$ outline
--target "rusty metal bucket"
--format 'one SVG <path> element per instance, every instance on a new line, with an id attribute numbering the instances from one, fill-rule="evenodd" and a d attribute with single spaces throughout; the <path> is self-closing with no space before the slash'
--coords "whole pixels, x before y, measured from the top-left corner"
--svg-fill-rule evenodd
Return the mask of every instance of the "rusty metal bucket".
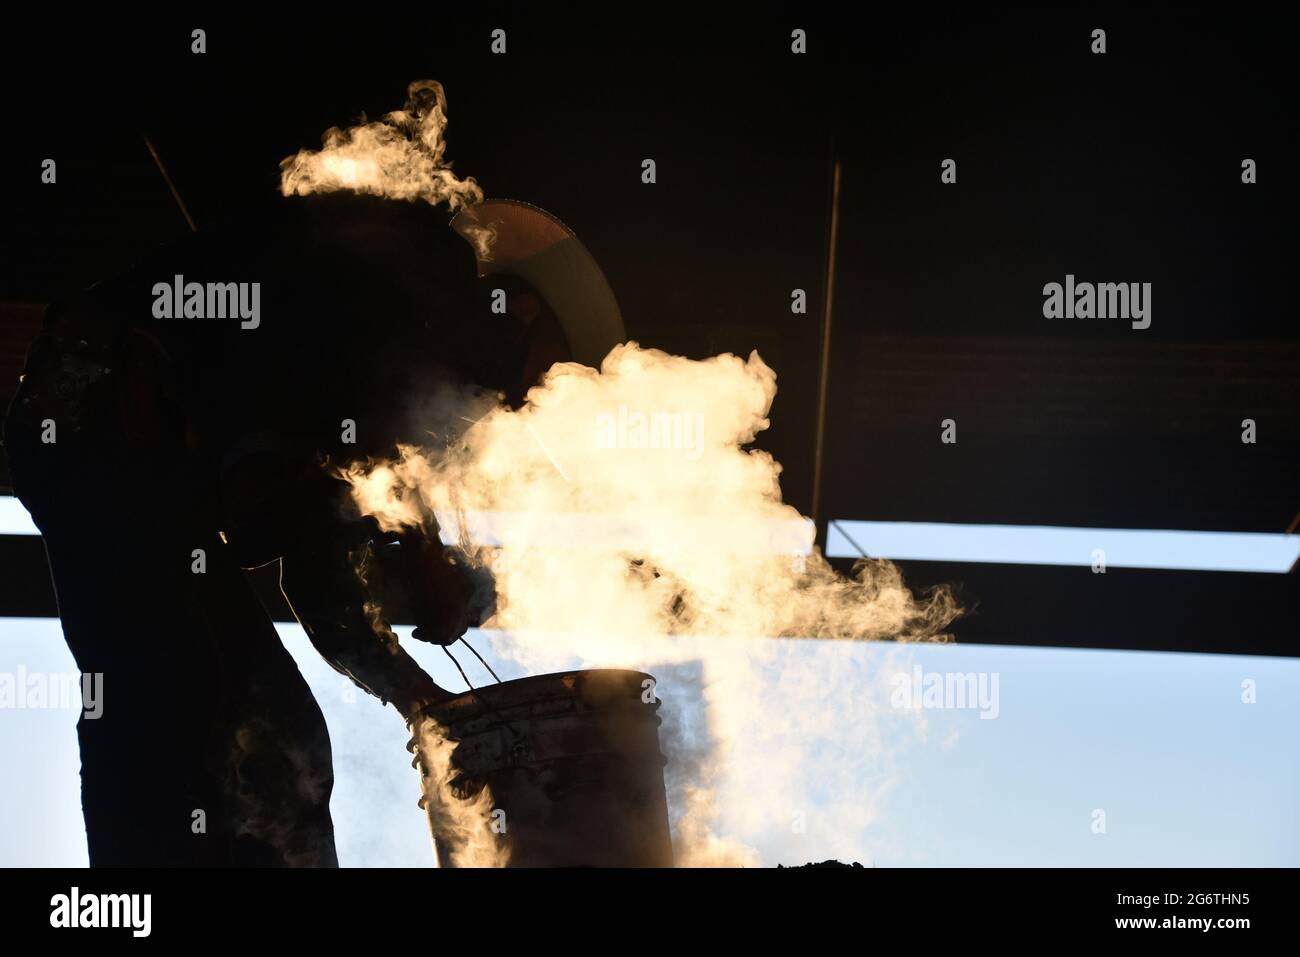
<path id="1" fill-rule="evenodd" d="M 492 853 L 475 855 L 473 860 L 519 867 L 538 866 L 671 867 L 673 863 L 663 772 L 665 761 L 659 746 L 659 705 L 651 675 L 628 670 L 588 670 L 529 677 L 481 688 L 440 704 L 417 738 L 417 760 L 425 785 L 424 804 L 441 867 L 452 867 L 467 860 L 456 852 L 469 840 L 489 843 Z M 456 745 L 439 775 L 427 757 L 444 736 Z M 472 833 L 466 830 L 464 814 L 448 817 L 451 803 L 474 809 Z"/>

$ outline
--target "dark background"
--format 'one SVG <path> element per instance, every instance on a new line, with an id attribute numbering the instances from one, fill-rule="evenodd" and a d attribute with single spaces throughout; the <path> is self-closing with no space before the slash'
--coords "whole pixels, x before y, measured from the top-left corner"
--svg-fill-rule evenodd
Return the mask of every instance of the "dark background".
<path id="1" fill-rule="evenodd" d="M 863 5 L 857 17 L 796 4 L 750 4 L 736 10 L 555 4 L 319 9 L 292 26 L 191 15 L 14 25 L 6 35 L 5 257 L 0 284 L 0 401 L 7 401 L 43 304 L 124 267 L 153 247 L 189 231 L 144 145 L 150 136 L 201 229 L 274 194 L 280 158 L 319 144 L 322 131 L 399 108 L 410 79 L 440 80 L 449 100 L 448 157 L 492 196 L 526 200 L 553 212 L 577 232 L 606 271 L 634 340 L 692 357 L 756 349 L 780 376 L 771 429 L 758 442 L 783 462 L 786 500 L 810 513 L 832 161 L 843 169 L 821 515 L 829 518 L 1284 532 L 1300 509 L 1300 348 L 1293 305 L 1296 126 L 1293 59 L 1284 27 L 1235 11 L 1176 8 L 969 11 L 900 18 Z M 958 641 L 1296 655 L 1296 576 L 905 562 L 909 583 L 953 582 L 973 612 L 955 627 Z M 1153 326 L 1137 332 L 1124 320 L 1044 320 L 1041 286 L 1070 272 L 1081 281 L 1152 282 Z M 0 616 L 55 613 L 38 539 L 0 538 Z M 790 54 L 790 29 L 808 30 L 809 53 Z M 40 184 L 40 161 L 58 160 L 58 185 Z M 808 290 L 808 314 L 790 314 L 791 289 Z M 492 28 L 507 30 L 508 54 L 489 53 Z M 958 184 L 940 185 L 940 162 L 957 160 Z M 939 443 L 943 418 L 958 421 L 958 444 Z M 207 54 L 190 54 L 192 28 L 207 29 Z M 1244 157 L 1258 161 L 1258 184 L 1240 183 Z M 1241 419 L 1257 421 L 1258 444 L 1241 444 Z M 658 183 L 641 184 L 641 160 L 656 159 Z M 1093 28 L 1107 30 L 1107 54 L 1090 53 Z"/>

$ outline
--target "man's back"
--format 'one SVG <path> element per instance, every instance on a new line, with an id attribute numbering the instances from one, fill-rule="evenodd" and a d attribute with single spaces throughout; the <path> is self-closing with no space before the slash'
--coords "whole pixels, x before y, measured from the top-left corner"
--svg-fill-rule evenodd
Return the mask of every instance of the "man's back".
<path id="1" fill-rule="evenodd" d="M 287 200 L 270 216 L 191 237 L 51 311 L 6 426 L 14 484 L 44 533 L 68 642 L 81 670 L 103 673 L 108 703 L 101 719 L 80 722 L 84 806 L 92 864 L 330 864 L 336 861 L 328 805 L 332 779 L 328 738 L 320 711 L 238 568 L 284 556 L 286 590 L 312 640 L 337 669 L 388 701 L 411 700 L 436 688 L 382 628 L 373 628 L 353 561 L 364 538 L 341 485 L 320 467 L 322 455 L 338 461 L 383 451 L 406 438 L 399 399 L 441 382 L 484 377 L 485 332 L 472 322 L 474 251 L 432 210 L 343 195 Z"/>

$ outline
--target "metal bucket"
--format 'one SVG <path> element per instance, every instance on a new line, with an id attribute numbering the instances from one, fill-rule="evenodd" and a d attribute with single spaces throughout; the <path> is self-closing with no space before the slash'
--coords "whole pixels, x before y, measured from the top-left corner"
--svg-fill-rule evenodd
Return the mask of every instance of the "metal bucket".
<path id="1" fill-rule="evenodd" d="M 440 866 L 451 867 L 466 838 L 466 828 L 448 826 L 448 802 L 479 803 L 474 840 L 490 840 L 507 866 L 672 867 L 673 861 L 663 774 L 665 760 L 658 745 L 659 705 L 651 675 L 628 670 L 588 670 L 529 677 L 481 688 L 442 703 L 430 714 L 455 746 L 450 758 L 449 787 L 434 788 L 426 748 L 437 746 L 438 726 L 426 725 L 417 743 L 417 763 L 425 779 L 425 804 Z"/>

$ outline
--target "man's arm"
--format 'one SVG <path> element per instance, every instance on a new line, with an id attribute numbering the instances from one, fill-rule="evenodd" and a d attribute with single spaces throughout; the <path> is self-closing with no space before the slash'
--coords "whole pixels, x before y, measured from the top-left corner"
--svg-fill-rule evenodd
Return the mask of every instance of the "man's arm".
<path id="1" fill-rule="evenodd" d="M 354 681 L 359 687 L 393 705 L 408 719 L 424 705 L 447 695 L 404 650 L 382 617 L 358 570 L 355 551 L 349 550 L 346 541 L 309 543 L 283 555 L 281 567 L 281 588 L 314 647 L 331 666 Z"/>
<path id="2" fill-rule="evenodd" d="M 425 704 L 449 695 L 404 651 L 383 617 L 375 594 L 363 576 L 363 564 L 371 545 L 373 526 L 358 513 L 346 486 L 314 462 L 293 463 L 270 437 L 260 448 L 255 441 L 231 459 L 223 470 L 222 491 L 225 532 L 242 565 L 251 567 L 281 558 L 281 590 L 314 647 L 331 666 L 368 692 L 393 705 L 408 719 Z"/>

